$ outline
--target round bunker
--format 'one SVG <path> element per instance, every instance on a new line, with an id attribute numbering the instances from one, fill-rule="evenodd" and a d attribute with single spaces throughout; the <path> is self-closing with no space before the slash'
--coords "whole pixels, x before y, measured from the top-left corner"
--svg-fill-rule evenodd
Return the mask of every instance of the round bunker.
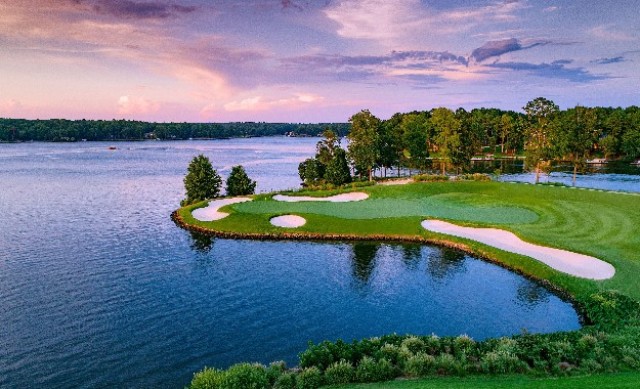
<path id="1" fill-rule="evenodd" d="M 277 227 L 288 228 L 297 228 L 302 226 L 306 223 L 306 219 L 296 215 L 284 215 L 271 218 L 270 221 L 271 224 Z"/>

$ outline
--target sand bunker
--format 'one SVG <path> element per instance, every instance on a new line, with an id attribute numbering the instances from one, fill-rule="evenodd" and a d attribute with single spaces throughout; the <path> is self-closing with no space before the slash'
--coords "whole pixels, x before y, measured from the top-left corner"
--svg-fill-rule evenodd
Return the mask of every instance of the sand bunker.
<path id="1" fill-rule="evenodd" d="M 404 179 L 393 179 L 389 180 L 381 181 L 376 184 L 380 185 L 403 185 L 415 182 L 412 178 L 406 178 Z"/>
<path id="2" fill-rule="evenodd" d="M 361 192 L 352 192 L 326 197 L 295 196 L 277 195 L 273 196 L 273 200 L 284 202 L 303 202 L 307 201 L 334 202 L 338 203 L 341 202 L 346 202 L 361 201 L 366 199 L 369 197 L 368 194 Z"/>
<path id="3" fill-rule="evenodd" d="M 284 215 L 282 216 L 274 217 L 270 219 L 271 224 L 278 227 L 289 228 L 295 228 L 303 226 L 307 220 L 299 216 L 293 215 Z"/>
<path id="4" fill-rule="evenodd" d="M 544 263 L 552 268 L 577 277 L 599 280 L 608 279 L 614 276 L 616 270 L 612 265 L 597 258 L 564 250 L 536 245 L 523 241 L 511 232 L 493 228 L 480 228 L 464 227 L 438 220 L 424 220 L 421 225 L 427 230 L 439 233 L 470 239 L 507 251 L 527 256 Z"/>
<path id="5" fill-rule="evenodd" d="M 228 216 L 230 214 L 223 212 L 219 212 L 218 209 L 227 205 L 250 201 L 253 199 L 245 197 L 235 197 L 233 198 L 227 198 L 218 200 L 214 200 L 210 201 L 207 207 L 197 209 L 191 212 L 194 218 L 200 221 L 213 221 L 222 219 Z"/>

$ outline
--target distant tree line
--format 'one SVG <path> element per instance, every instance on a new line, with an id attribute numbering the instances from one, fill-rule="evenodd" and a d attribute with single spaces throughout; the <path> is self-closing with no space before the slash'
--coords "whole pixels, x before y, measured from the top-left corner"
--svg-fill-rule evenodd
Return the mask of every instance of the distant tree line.
<path id="1" fill-rule="evenodd" d="M 562 111 L 551 100 L 541 97 L 529 102 L 523 109 L 524 113 L 483 108 L 467 111 L 461 108 L 454 111 L 447 108 L 436 108 L 429 111 L 416 111 L 408 113 L 397 113 L 387 120 L 380 120 L 367 110 L 361 111 L 348 119 L 352 126 L 348 136 L 347 157 L 356 175 L 371 179 L 373 171 L 392 169 L 439 170 L 444 174 L 451 171 L 459 173 L 469 170 L 473 156 L 492 157 L 526 156 L 526 166 L 538 174 L 550 166 L 551 162 L 559 160 L 572 162 L 575 173 L 583 167 L 588 160 L 595 158 L 618 159 L 632 161 L 640 157 L 640 108 L 634 106 L 626 108 L 593 108 L 578 106 Z M 320 147 L 315 159 L 320 163 L 318 168 L 313 162 L 305 161 L 311 171 L 321 169 L 324 163 Z"/>
<path id="2" fill-rule="evenodd" d="M 157 123 L 123 120 L 70 120 L 60 119 L 42 120 L 8 119 L 0 118 L 0 141 L 8 142 L 17 141 L 50 141 L 69 142 L 85 140 L 93 141 L 138 140 L 149 139 L 172 140 L 205 138 L 214 139 L 283 135 L 300 136 L 318 136 L 324 129 L 330 128 L 341 136 L 346 135 L 350 127 L 348 123 L 329 123 L 307 124 L 285 123 L 245 122 L 221 123 Z"/>

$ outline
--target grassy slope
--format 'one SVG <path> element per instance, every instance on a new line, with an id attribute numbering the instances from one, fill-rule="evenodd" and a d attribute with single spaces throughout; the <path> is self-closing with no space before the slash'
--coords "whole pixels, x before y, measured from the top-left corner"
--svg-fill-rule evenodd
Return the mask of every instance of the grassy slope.
<path id="1" fill-rule="evenodd" d="M 575 295 L 592 292 L 599 289 L 614 289 L 640 300 L 640 289 L 637 278 L 640 271 L 640 196 L 560 187 L 488 182 L 443 182 L 439 183 L 419 183 L 400 186 L 375 186 L 357 189 L 369 193 L 371 197 L 367 201 L 340 204 L 316 202 L 294 203 L 275 202 L 266 196 L 260 196 L 253 202 L 237 204 L 225 208 L 234 212 L 230 217 L 216 222 L 198 222 L 191 217 L 189 207 L 180 211 L 186 222 L 222 231 L 253 232 L 278 234 L 283 232 L 336 233 L 362 236 L 383 234 L 389 236 L 422 238 L 463 243 L 479 254 L 499 261 L 516 270 L 540 279 L 545 279 Z M 464 225 L 497 227 L 512 231 L 525 240 L 595 256 L 611 263 L 616 267 L 616 276 L 610 280 L 599 282 L 578 279 L 555 271 L 536 261 L 518 255 L 506 253 L 471 241 L 428 232 L 421 228 L 420 222 L 427 217 L 443 219 Z M 300 229 L 288 230 L 274 227 L 268 222 L 271 216 L 294 213 L 307 218 L 307 224 Z"/>
<path id="2" fill-rule="evenodd" d="M 609 389 L 636 388 L 640 387 L 640 373 L 622 373 L 616 374 L 558 378 L 547 378 L 539 379 L 523 376 L 490 377 L 486 376 L 461 378 L 457 377 L 415 380 L 400 380 L 383 383 L 371 384 L 357 384 L 334 387 L 342 389 L 372 389 L 376 388 L 387 389 L 416 389 L 420 388 L 449 389 L 465 388 L 488 389 L 514 388 L 525 389 L 577 389 L 590 388 Z"/>

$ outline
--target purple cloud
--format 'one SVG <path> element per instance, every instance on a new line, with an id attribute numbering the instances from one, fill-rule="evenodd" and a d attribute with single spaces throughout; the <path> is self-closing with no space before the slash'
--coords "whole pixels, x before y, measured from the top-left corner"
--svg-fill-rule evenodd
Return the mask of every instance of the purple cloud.
<path id="1" fill-rule="evenodd" d="M 495 68 L 506 69 L 518 71 L 525 71 L 535 76 L 558 79 L 564 79 L 572 82 L 585 83 L 600 80 L 609 79 L 612 77 L 605 75 L 597 75 L 590 73 L 583 68 L 569 68 L 565 66 L 573 62 L 570 60 L 559 60 L 549 63 L 542 63 L 538 64 L 522 62 L 513 62 L 495 63 L 487 66 Z"/>
<path id="2" fill-rule="evenodd" d="M 122 18 L 145 19 L 164 19 L 194 12 L 197 8 L 194 6 L 186 6 L 177 4 L 173 4 L 153 2 L 138 2 L 130 0 L 99 0 L 93 5 L 93 9 L 100 14 L 104 14 Z"/>
<path id="3" fill-rule="evenodd" d="M 550 41 L 541 41 L 533 42 L 527 45 L 523 45 L 517 38 L 512 38 L 508 39 L 487 42 L 482 46 L 474 50 L 471 54 L 471 58 L 478 62 L 481 62 L 489 58 L 499 56 L 511 52 L 523 50 L 551 43 Z"/>
<path id="4" fill-rule="evenodd" d="M 626 62 L 625 58 L 621 56 L 616 56 L 618 57 L 608 58 L 601 58 L 591 61 L 591 63 L 599 65 L 603 65 L 617 63 Z"/>

